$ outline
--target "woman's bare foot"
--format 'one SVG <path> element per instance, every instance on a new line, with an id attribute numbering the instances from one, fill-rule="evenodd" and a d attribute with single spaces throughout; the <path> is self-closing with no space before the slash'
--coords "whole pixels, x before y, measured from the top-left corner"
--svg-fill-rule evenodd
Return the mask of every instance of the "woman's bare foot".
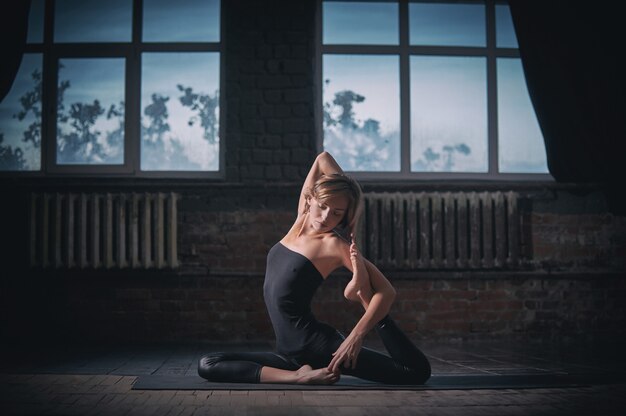
<path id="1" fill-rule="evenodd" d="M 350 259 L 352 264 L 353 274 L 351 281 L 349 282 L 344 290 L 344 297 L 349 300 L 359 303 L 361 303 L 366 310 L 373 295 L 373 291 L 368 272 L 363 259 L 356 245 L 354 235 L 352 235 L 352 242 L 350 245 Z"/>
<path id="2" fill-rule="evenodd" d="M 304 365 L 296 371 L 297 377 L 298 377 L 297 384 L 333 384 L 337 382 L 340 377 L 339 373 L 334 373 L 330 371 L 325 367 L 318 369 L 313 370 L 310 365 Z"/>

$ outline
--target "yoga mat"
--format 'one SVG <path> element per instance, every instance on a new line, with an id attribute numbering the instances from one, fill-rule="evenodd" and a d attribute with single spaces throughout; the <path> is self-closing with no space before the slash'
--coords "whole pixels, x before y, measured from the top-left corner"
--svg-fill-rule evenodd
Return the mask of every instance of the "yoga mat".
<path id="1" fill-rule="evenodd" d="M 339 382 L 332 385 L 308 385 L 264 383 L 260 384 L 232 383 L 215 383 L 207 381 L 198 376 L 184 376 L 162 375 L 139 376 L 131 389 L 136 390 L 437 390 L 482 389 L 520 389 L 570 387 L 578 387 L 611 382 L 611 377 L 583 375 L 561 375 L 553 374 L 539 375 L 435 375 L 430 378 L 425 385 L 393 385 L 377 383 L 350 376 L 342 376 Z"/>

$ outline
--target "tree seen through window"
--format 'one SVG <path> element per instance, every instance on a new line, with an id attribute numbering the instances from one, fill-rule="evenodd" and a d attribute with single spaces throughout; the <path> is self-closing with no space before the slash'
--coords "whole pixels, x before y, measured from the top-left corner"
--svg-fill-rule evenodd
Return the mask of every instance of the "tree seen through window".
<path id="1" fill-rule="evenodd" d="M 157 171 L 218 172 L 220 168 L 220 7 L 220 0 L 187 0 L 175 3 L 159 0 L 116 0 L 106 3 L 91 0 L 54 2 L 52 7 L 44 7 L 46 0 L 32 0 L 26 49 L 22 63 L 10 92 L 0 104 L 0 171 L 40 171 L 42 159 L 50 162 L 45 165 L 48 172 L 126 172 Z M 44 113 L 42 95 L 54 96 L 51 111 Z M 142 7 L 142 13 L 132 13 L 135 1 Z M 44 22 L 55 22 L 51 30 L 44 30 Z M 54 150 L 54 155 L 45 155 L 46 149 Z M 143 31 L 133 30 L 138 24 Z M 140 82 L 132 82 L 140 74 Z"/>
<path id="2" fill-rule="evenodd" d="M 430 173 L 455 173 L 475 177 L 505 177 L 501 174 L 548 174 L 543 138 L 528 96 L 508 5 L 481 1 L 465 3 L 398 0 L 366 2 L 322 1 L 320 58 L 322 62 L 322 147 L 338 155 L 338 160 L 348 171 L 397 174 L 410 177 Z"/>

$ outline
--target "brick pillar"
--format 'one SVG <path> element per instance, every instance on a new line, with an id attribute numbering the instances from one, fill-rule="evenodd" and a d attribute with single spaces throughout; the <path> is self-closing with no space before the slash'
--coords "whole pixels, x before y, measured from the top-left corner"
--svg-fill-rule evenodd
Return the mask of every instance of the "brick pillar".
<path id="1" fill-rule="evenodd" d="M 314 71 L 315 43 L 315 16 L 316 4 L 314 0 L 230 0 L 223 3 L 225 32 L 224 41 L 226 112 L 226 124 L 224 145 L 226 150 L 226 180 L 237 182 L 298 181 L 303 180 L 317 152 L 315 139 L 314 102 L 315 80 Z"/>

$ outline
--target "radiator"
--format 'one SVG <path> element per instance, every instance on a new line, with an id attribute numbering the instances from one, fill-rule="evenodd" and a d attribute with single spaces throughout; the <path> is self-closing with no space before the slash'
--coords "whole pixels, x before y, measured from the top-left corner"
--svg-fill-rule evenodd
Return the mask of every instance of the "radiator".
<path id="1" fill-rule="evenodd" d="M 173 268 L 178 267 L 177 250 L 177 193 L 31 193 L 29 202 L 30 262 L 31 267 L 98 268 Z"/>
<path id="2" fill-rule="evenodd" d="M 376 264 L 386 268 L 409 269 L 450 269 L 495 268 L 514 267 L 520 263 L 520 221 L 518 207 L 518 195 L 512 192 L 423 192 L 419 193 L 365 193 L 364 212 L 358 227 L 357 241 L 366 257 Z"/>

